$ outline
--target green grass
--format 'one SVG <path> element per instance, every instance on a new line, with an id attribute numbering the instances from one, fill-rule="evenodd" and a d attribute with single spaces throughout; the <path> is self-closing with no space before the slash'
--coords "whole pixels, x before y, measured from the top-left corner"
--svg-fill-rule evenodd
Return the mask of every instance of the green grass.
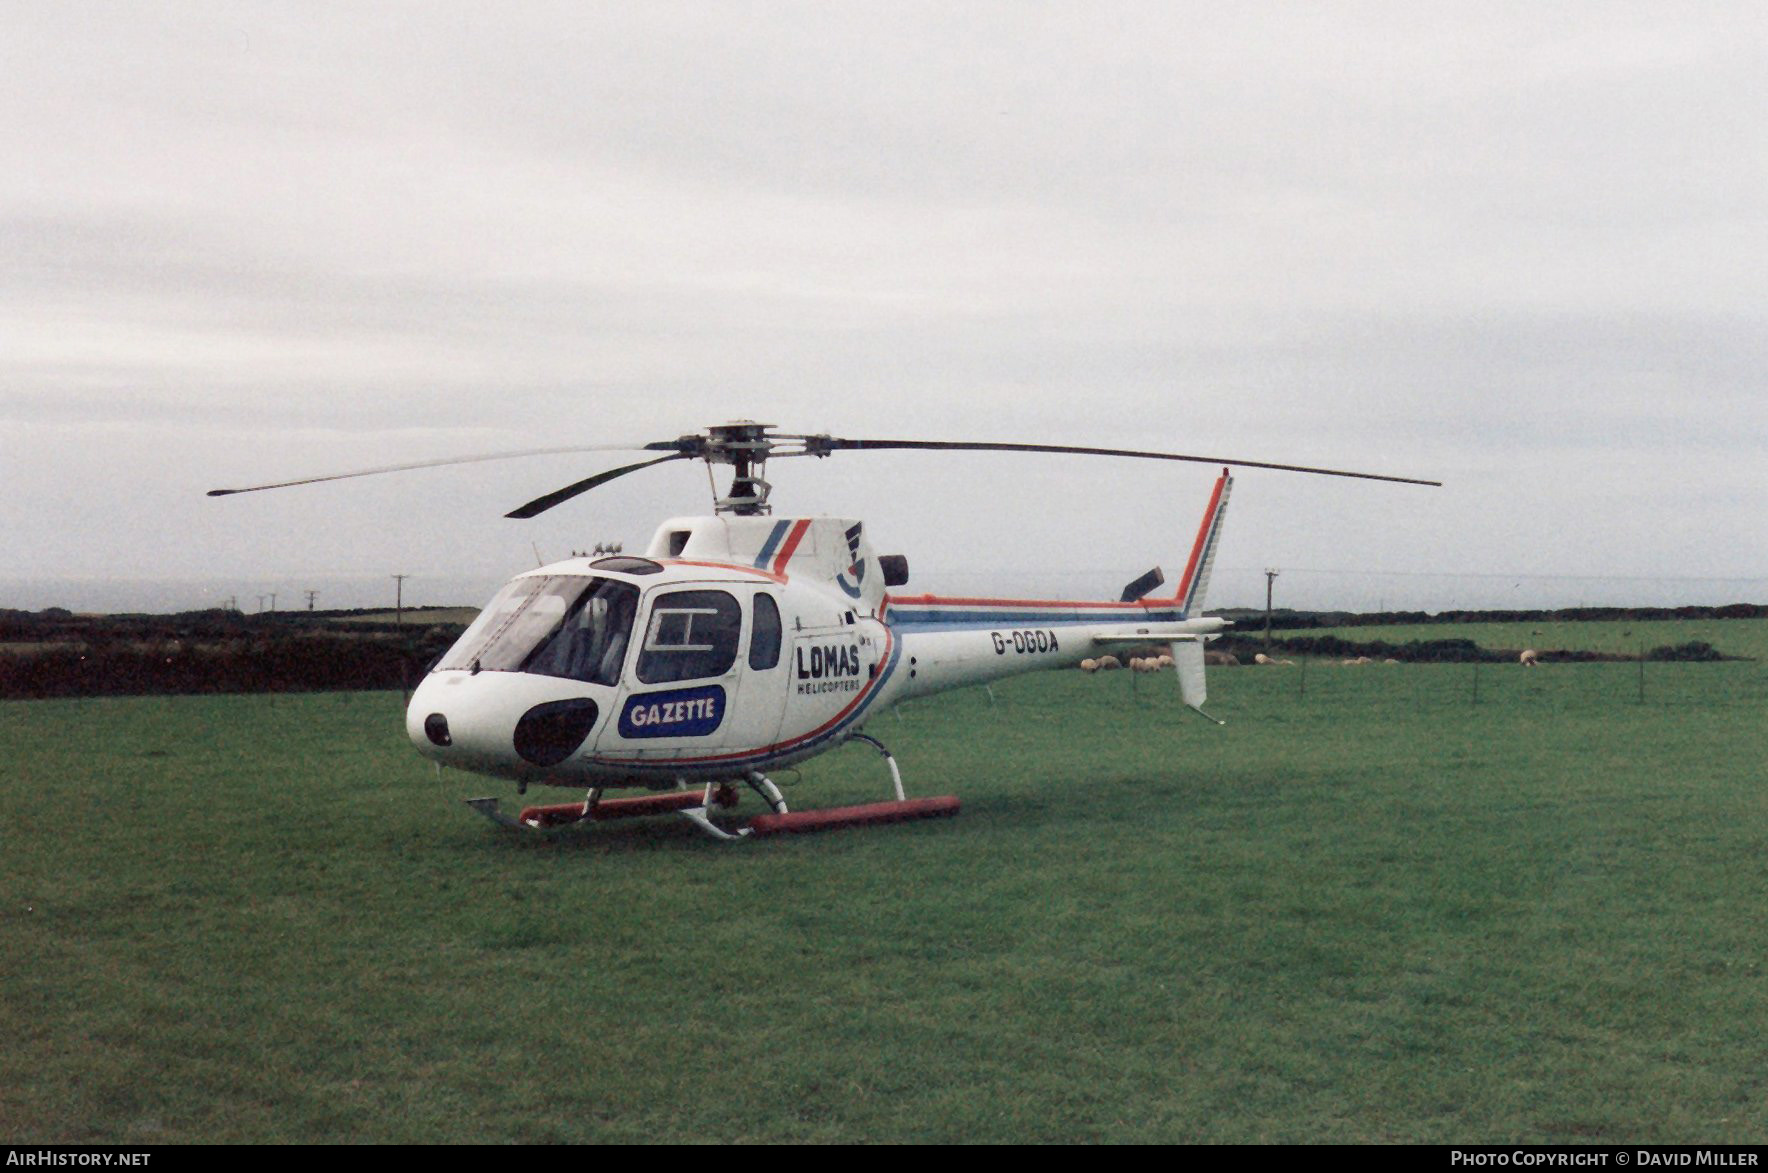
<path id="1" fill-rule="evenodd" d="M 1445 624 L 1363 625 L 1321 629 L 1290 629 L 1273 632 L 1273 637 L 1331 635 L 1354 641 L 1384 640 L 1393 643 L 1469 637 L 1484 648 L 1591 651 L 1636 655 L 1642 650 L 1703 641 L 1729 656 L 1768 659 L 1768 619 L 1717 619 L 1713 620 L 1633 620 L 1494 622 Z M 1242 633 L 1257 637 L 1263 629 L 1248 621 Z"/>
<path id="2" fill-rule="evenodd" d="M 960 793 L 957 819 L 721 846 L 675 818 L 524 837 L 492 828 L 457 802 L 500 785 L 431 772 L 404 744 L 397 694 L 118 699 L 0 704 L 0 1137 L 12 1141 L 1347 1141 L 1740 1142 L 1768 1139 L 1763 973 L 1768 672 L 1759 663 L 1648 665 L 1643 705 L 1634 664 L 1480 668 L 1477 705 L 1472 665 L 1213 671 L 1214 729 L 1179 708 L 1171 680 L 1061 672 L 917 703 L 870 726 L 897 751 L 911 794 Z M 887 781 L 875 754 L 853 745 L 779 778 L 793 803 L 816 807 L 883 796 Z"/>

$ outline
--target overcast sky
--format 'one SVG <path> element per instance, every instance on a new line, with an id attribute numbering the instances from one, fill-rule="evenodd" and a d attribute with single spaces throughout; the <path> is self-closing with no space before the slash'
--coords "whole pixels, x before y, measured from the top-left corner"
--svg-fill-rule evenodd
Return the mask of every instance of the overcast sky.
<path id="1" fill-rule="evenodd" d="M 1768 331 L 1768 8 L 1753 4 L 443 3 L 0 3 L 0 18 L 0 606 L 138 607 L 146 579 L 169 608 L 318 587 L 321 606 L 378 601 L 405 572 L 409 601 L 478 603 L 510 573 L 603 540 L 641 548 L 664 517 L 707 511 L 705 472 L 683 463 L 632 476 L 527 523 L 500 516 L 532 496 L 625 460 L 619 453 L 480 464 L 211 500 L 204 489 L 496 450 L 658 440 L 738 416 L 839 435 L 1133 446 L 1441 478 L 1440 491 L 1247 471 L 1237 478 L 1214 602 L 1263 602 L 1263 567 L 1281 567 L 1280 603 L 1418 606 L 1768 600 Z M 770 465 L 777 511 L 861 516 L 880 549 L 908 553 L 918 587 L 1108 591 L 1151 565 L 1180 566 L 1213 473 L 1197 466 L 1061 458 L 858 454 Z"/>

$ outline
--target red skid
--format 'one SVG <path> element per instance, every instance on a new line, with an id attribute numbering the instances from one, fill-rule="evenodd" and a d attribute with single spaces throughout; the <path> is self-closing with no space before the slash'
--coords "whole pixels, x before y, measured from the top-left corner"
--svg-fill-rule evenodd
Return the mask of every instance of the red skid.
<path id="1" fill-rule="evenodd" d="M 586 817 L 582 802 L 525 808 L 518 817 L 521 823 L 543 827 L 560 826 L 587 818 L 597 821 L 670 813 L 703 805 L 704 795 L 700 789 L 601 800 Z M 714 805 L 722 805 L 719 795 L 714 794 Z"/>
<path id="2" fill-rule="evenodd" d="M 758 836 L 776 833 L 800 833 L 851 826 L 867 826 L 915 819 L 957 815 L 961 801 L 955 796 L 925 798 L 757 816 L 747 824 L 752 834 Z"/>

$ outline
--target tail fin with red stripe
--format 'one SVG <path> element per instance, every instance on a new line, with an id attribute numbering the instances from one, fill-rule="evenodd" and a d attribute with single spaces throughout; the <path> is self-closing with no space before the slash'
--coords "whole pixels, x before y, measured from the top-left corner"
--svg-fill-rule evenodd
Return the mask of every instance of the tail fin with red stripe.
<path id="1" fill-rule="evenodd" d="M 1215 485 L 1175 597 L 1186 617 L 1194 617 L 1203 606 L 1211 570 L 1223 526 L 1232 479 L 1228 469 L 1224 468 Z"/>

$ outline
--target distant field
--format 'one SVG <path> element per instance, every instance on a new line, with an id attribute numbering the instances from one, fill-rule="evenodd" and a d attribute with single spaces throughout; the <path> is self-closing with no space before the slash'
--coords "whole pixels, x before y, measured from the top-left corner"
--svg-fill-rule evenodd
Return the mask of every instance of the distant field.
<path id="1" fill-rule="evenodd" d="M 1397 642 L 1467 638 L 1486 648 L 1589 650 L 1637 655 L 1643 649 L 1694 642 L 1706 642 L 1726 655 L 1768 659 L 1768 620 L 1756 619 L 1710 620 L 1623 621 L 1362 625 L 1315 629 L 1274 629 L 1274 637 L 1332 635 L 1348 640 Z M 1249 622 L 1241 632 L 1256 634 L 1261 630 Z"/>
<path id="2" fill-rule="evenodd" d="M 471 623 L 480 611 L 475 607 L 433 608 L 421 610 L 406 610 L 403 615 L 403 623 L 414 625 L 453 624 L 463 626 Z M 382 624 L 400 621 L 400 614 L 392 609 L 384 612 L 370 612 L 354 614 L 335 621 L 342 623 L 369 623 Z"/>
<path id="3" fill-rule="evenodd" d="M 1650 664 L 1642 705 L 1635 664 L 1214 670 L 1210 708 L 1230 723 L 1218 730 L 1180 708 L 1171 679 L 1059 672 L 921 702 L 870 725 L 899 755 L 911 794 L 961 794 L 956 820 L 721 846 L 677 820 L 521 837 L 489 826 L 458 804 L 499 784 L 430 771 L 404 743 L 398 693 L 104 699 L 0 704 L 0 1136 L 28 1142 L 335 1141 L 831 1141 L 1765 1142 L 1761 1025 L 1768 1002 L 1764 917 L 1768 664 Z M 851 746 L 780 777 L 792 802 L 814 807 L 883 796 L 886 782 L 875 754 Z M 1721 624 L 1712 643 L 1741 653 L 1754 646 Z"/>

